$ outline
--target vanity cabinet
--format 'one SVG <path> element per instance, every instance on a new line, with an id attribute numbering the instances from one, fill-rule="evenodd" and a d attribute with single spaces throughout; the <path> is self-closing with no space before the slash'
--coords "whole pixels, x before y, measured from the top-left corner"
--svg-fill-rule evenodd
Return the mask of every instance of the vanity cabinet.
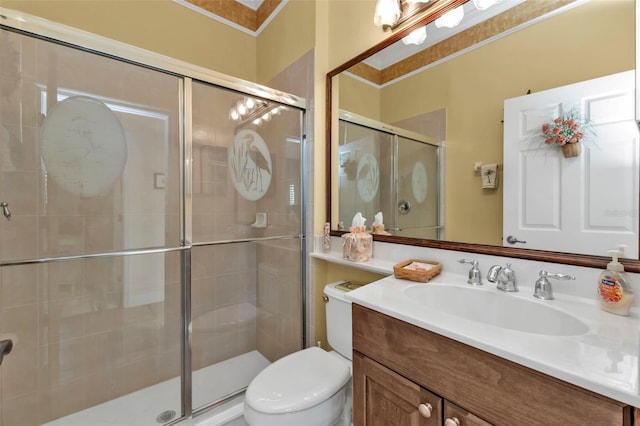
<path id="1" fill-rule="evenodd" d="M 505 425 L 550 426 L 555 425 L 632 426 L 632 407 L 565 382 L 467 345 L 353 303 L 353 410 L 354 426 L 375 425 L 434 425 L 459 426 L 476 426 Z M 431 408 L 427 418 L 425 407 Z"/>

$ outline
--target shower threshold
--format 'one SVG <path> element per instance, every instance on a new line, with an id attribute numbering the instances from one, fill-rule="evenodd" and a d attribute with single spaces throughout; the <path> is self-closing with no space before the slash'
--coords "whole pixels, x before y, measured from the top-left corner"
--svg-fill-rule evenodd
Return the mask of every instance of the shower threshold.
<path id="1" fill-rule="evenodd" d="M 180 378 L 176 377 L 140 390 L 47 423 L 41 426 L 157 426 L 162 423 L 157 421 L 158 416 L 166 411 L 173 410 L 176 414 L 174 419 L 180 416 Z M 270 363 L 261 353 L 255 350 L 193 372 L 193 407 L 197 408 L 222 398 L 234 392 L 247 386 L 253 378 Z"/>

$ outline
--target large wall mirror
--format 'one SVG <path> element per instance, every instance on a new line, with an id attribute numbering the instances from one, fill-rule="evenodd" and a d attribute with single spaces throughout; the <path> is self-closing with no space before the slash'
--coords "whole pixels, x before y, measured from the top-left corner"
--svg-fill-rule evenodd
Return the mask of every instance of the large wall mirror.
<path id="1" fill-rule="evenodd" d="M 470 1 L 440 0 L 438 12 L 428 13 L 392 33 L 389 38 L 327 74 L 327 149 L 328 155 L 327 214 L 334 235 L 342 234 L 337 225 L 356 212 L 352 196 L 344 198 L 340 184 L 346 157 L 339 141 L 345 126 L 340 117 L 351 114 L 419 135 L 440 147 L 440 168 L 428 191 L 441 194 L 428 200 L 438 204 L 437 234 L 392 232 L 390 236 L 375 236 L 375 240 L 598 267 L 606 263 L 606 251 L 624 244 L 627 269 L 640 272 L 638 245 L 639 142 L 635 108 L 636 8 L 635 0 L 503 0 L 481 11 Z M 579 156 L 571 157 L 542 134 L 542 125 L 573 114 L 584 133 Z M 436 17 L 461 5 L 465 15 L 455 28 L 435 26 Z M 422 26 L 427 29 L 427 38 L 421 45 L 405 45 L 401 39 Z M 352 151 L 350 161 L 361 162 Z M 394 191 L 381 191 L 380 198 Z M 379 205 L 392 204 L 385 198 Z"/>

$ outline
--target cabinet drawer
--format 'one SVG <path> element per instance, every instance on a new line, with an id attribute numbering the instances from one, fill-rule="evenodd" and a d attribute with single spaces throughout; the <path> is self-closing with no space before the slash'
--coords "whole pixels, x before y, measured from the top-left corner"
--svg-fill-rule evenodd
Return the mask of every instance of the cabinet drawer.
<path id="1" fill-rule="evenodd" d="M 444 426 L 492 426 L 492 425 L 460 407 L 448 401 L 444 401 L 444 415 L 445 421 Z"/>
<path id="2" fill-rule="evenodd" d="M 448 400 L 463 407 L 482 418 L 496 425 L 525 425 L 530 426 L 571 425 L 610 426 L 631 424 L 631 407 L 480 350 L 358 305 L 353 303 L 353 345 L 355 350 Z"/>

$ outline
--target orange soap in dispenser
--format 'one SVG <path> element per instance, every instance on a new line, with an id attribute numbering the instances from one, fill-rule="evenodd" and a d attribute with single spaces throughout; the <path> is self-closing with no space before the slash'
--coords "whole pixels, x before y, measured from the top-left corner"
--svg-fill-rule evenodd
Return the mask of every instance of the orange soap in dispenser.
<path id="1" fill-rule="evenodd" d="M 630 313 L 630 309 L 634 299 L 634 295 L 630 283 L 630 278 L 624 271 L 623 265 L 618 261 L 618 257 L 622 255 L 622 252 L 618 250 L 609 250 L 608 252 L 612 257 L 612 261 L 607 264 L 607 268 L 600 276 L 598 282 L 598 291 L 600 298 L 600 304 L 602 309 L 608 312 L 619 315 L 628 316 Z"/>

